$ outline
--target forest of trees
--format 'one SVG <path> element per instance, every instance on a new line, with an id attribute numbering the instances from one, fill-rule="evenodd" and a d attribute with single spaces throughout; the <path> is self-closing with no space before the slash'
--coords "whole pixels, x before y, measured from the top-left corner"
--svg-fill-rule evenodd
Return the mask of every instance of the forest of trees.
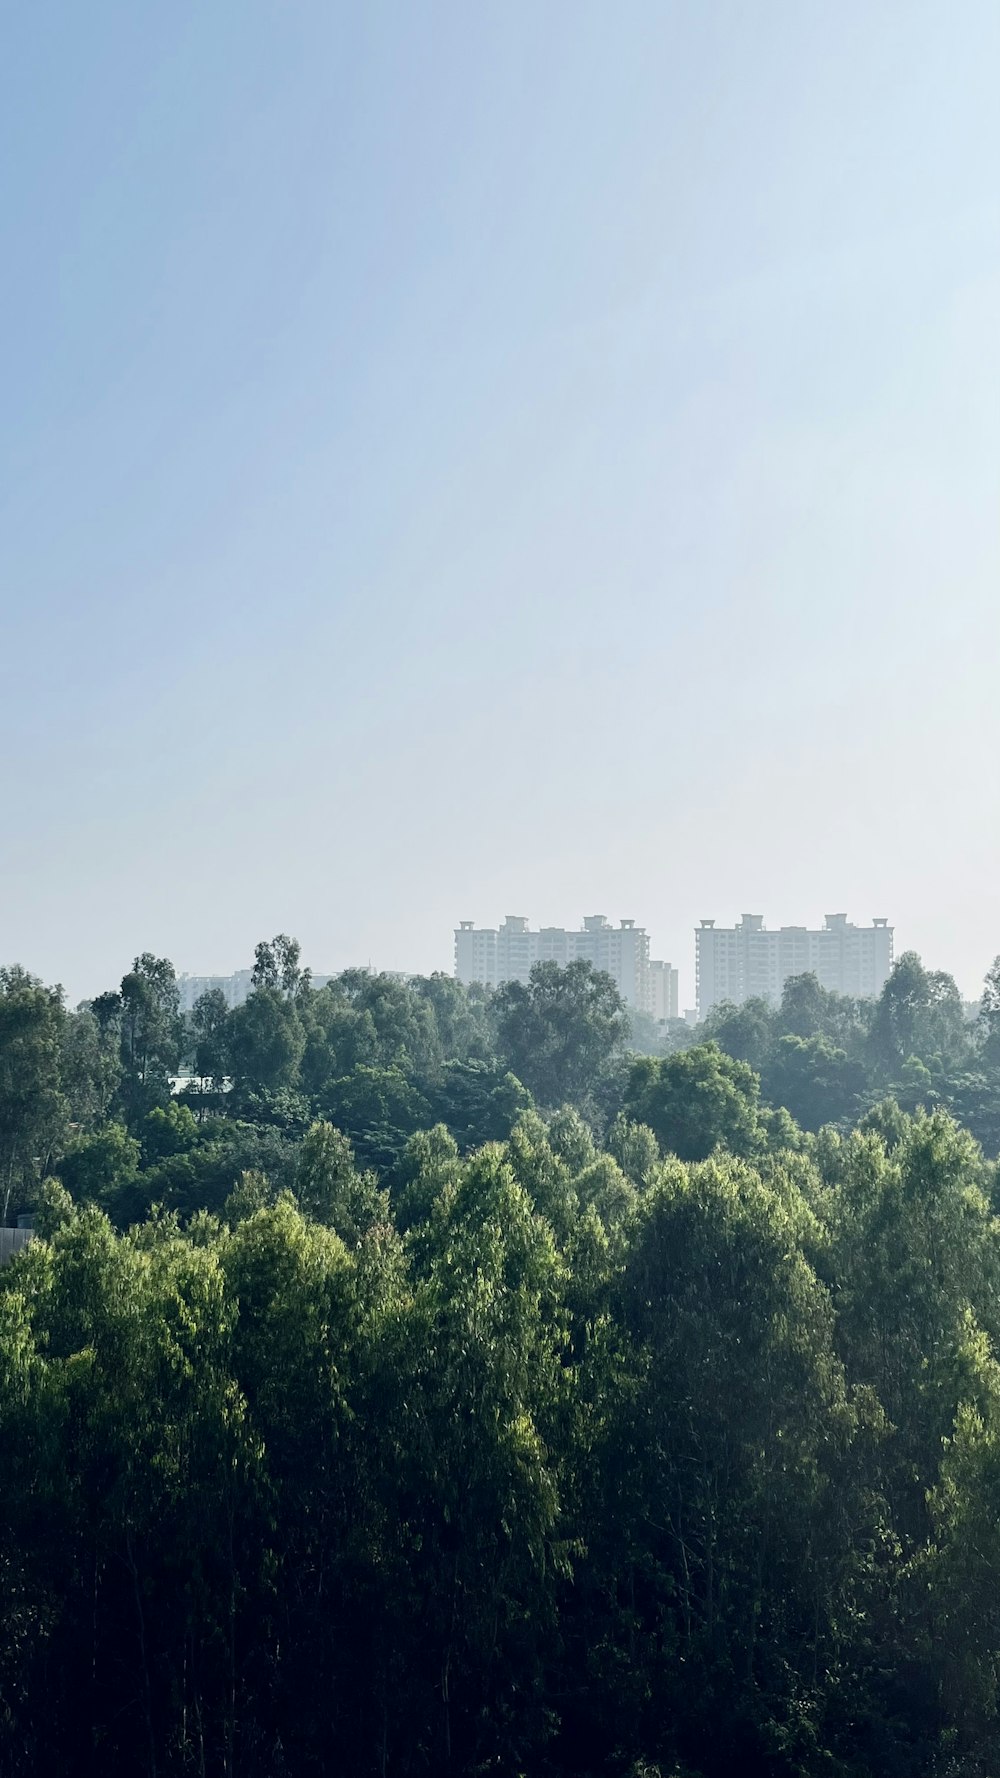
<path id="1" fill-rule="evenodd" d="M 0 969 L 0 1223 L 31 1214 L 36 1236 L 0 1274 L 0 1778 L 32 1773 L 97 1774 L 509 1778 L 989 1778 L 1000 1725 L 1000 958 L 972 1015 L 949 977 L 901 956 L 878 1002 L 850 1002 L 805 976 L 788 983 L 780 1006 L 720 1007 L 700 1029 L 634 1027 L 611 981 L 580 962 L 489 993 L 440 975 L 406 980 L 354 970 L 315 990 L 292 939 L 258 945 L 251 997 L 233 1011 L 214 993 L 182 1017 L 171 963 L 146 953 L 115 988 L 77 1009 L 21 968 Z"/>

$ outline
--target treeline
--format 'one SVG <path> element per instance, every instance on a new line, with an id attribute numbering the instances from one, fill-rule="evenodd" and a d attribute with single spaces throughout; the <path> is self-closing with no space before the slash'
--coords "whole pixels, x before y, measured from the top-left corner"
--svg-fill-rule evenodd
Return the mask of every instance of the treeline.
<path id="1" fill-rule="evenodd" d="M 292 1180 L 298 1143 L 314 1119 L 328 1120 L 350 1137 L 360 1161 L 391 1181 L 412 1135 L 444 1123 L 463 1153 L 508 1135 L 520 1111 L 572 1105 L 601 1139 L 617 1115 L 645 1092 L 637 1050 L 653 1051 L 680 1103 L 717 1106 L 701 1136 L 656 1125 L 661 1143 L 687 1160 L 706 1158 L 716 1140 L 735 1141 L 733 1099 L 751 1104 L 756 1121 L 786 1114 L 806 1133 L 831 1125 L 846 1131 L 888 1096 L 907 1111 L 946 1109 L 995 1157 L 1000 1151 L 1000 957 L 988 974 L 976 1016 L 970 1017 L 950 976 L 925 970 L 913 952 L 900 957 L 878 1001 L 853 1000 L 825 991 L 810 974 L 790 980 L 776 1009 L 761 1001 L 718 1007 L 701 1027 L 660 1026 L 628 1013 L 610 980 L 585 964 L 537 966 L 527 987 L 513 982 L 493 994 L 440 975 L 407 979 L 350 969 L 317 991 L 293 941 L 282 935 L 257 947 L 250 998 L 232 1011 L 218 990 L 205 995 L 183 1016 L 171 963 L 144 953 L 115 989 L 69 1012 L 60 993 L 18 968 L 0 969 L 0 1223 L 30 1209 L 42 1179 L 56 1169 L 75 1196 L 99 1202 L 125 1227 L 156 1203 L 189 1215 L 200 1207 L 218 1210 L 241 1171 L 264 1170 L 280 1185 Z M 683 1084 L 707 1070 L 714 1084 L 690 1094 Z M 194 1079 L 178 1096 L 170 1088 L 179 1071 Z"/>
<path id="2" fill-rule="evenodd" d="M 1000 1235 L 997 1164 L 945 1108 L 963 1077 L 997 1083 L 1000 1004 L 992 971 L 976 1023 L 908 957 L 875 1007 L 850 1009 L 806 979 L 790 984 L 780 1009 L 720 1009 L 713 1038 L 664 1055 L 635 1056 L 615 988 L 585 965 L 550 967 L 490 998 L 440 977 L 404 982 L 354 971 L 314 991 L 289 940 L 260 947 L 254 994 L 234 1013 L 208 999 L 182 1021 L 171 966 L 144 956 L 116 990 L 77 1012 L 20 970 L 0 975 L 0 1141 L 9 1211 L 31 1205 L 37 1236 L 0 1275 L 0 1773 L 329 1774 L 523 1773 L 533 1778 L 726 1778 L 735 1770 L 775 1778 L 987 1778 L 1000 1728 Z M 775 1087 L 792 1041 L 860 1069 L 833 1119 L 792 1112 Z M 178 1100 L 167 1079 L 186 1060 L 202 1085 Z"/>
<path id="3" fill-rule="evenodd" d="M 889 1094 L 907 1109 L 944 1107 L 971 1130 L 991 1155 L 1000 1152 L 1000 957 L 987 974 L 978 1008 L 967 1009 L 950 974 L 925 969 L 916 953 L 906 952 L 898 959 L 878 1000 L 856 1000 L 824 990 L 812 974 L 787 981 L 779 1009 L 772 1009 L 761 999 L 716 1008 L 699 1030 L 698 1041 L 710 1039 L 760 1073 L 765 1098 L 787 1109 L 805 1129 L 816 1130 L 828 1123 L 848 1125 Z"/>

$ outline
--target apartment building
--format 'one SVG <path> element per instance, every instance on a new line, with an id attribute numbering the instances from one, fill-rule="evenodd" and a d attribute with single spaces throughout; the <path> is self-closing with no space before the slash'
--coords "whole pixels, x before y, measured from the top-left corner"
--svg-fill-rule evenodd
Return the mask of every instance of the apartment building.
<path id="1" fill-rule="evenodd" d="M 650 959 L 649 966 L 649 1003 L 646 1009 L 656 1021 L 677 1019 L 679 1015 L 678 970 L 666 962 Z"/>
<path id="2" fill-rule="evenodd" d="M 199 998 L 208 991 L 218 989 L 222 991 L 230 1009 L 243 1004 L 252 990 L 252 970 L 245 969 L 228 976 L 215 975 L 207 976 L 182 973 L 177 978 L 180 1012 L 190 1012 Z M 332 975 L 310 974 L 311 986 L 318 989 L 335 979 Z"/>
<path id="3" fill-rule="evenodd" d="M 696 930 L 696 994 L 699 1020 L 724 1000 L 738 1005 L 755 996 L 777 1005 L 788 977 L 813 972 L 824 988 L 853 997 L 877 997 L 891 970 L 893 958 L 893 929 L 885 918 L 875 918 L 871 926 L 861 927 L 849 922 L 845 914 L 828 914 L 821 929 L 791 926 L 768 931 L 760 915 L 744 914 L 734 928 L 723 928 L 704 918 Z"/>
<path id="4" fill-rule="evenodd" d="M 603 915 L 587 916 L 578 930 L 555 927 L 530 929 L 527 917 L 508 915 L 497 929 L 479 928 L 471 921 L 462 921 L 455 933 L 455 975 L 464 984 L 479 983 L 495 987 L 511 979 L 526 983 L 534 963 L 548 961 L 563 965 L 581 958 L 610 975 L 627 1005 L 660 1018 L 675 1017 L 678 997 L 677 972 L 669 963 L 650 960 L 648 933 L 632 919 L 622 919 L 616 927 Z"/>

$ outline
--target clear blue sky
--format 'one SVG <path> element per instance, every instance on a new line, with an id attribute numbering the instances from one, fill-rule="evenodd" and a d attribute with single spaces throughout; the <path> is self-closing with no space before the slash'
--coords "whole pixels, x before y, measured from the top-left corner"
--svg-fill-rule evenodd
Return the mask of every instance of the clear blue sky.
<path id="1" fill-rule="evenodd" d="M 108 986 L 147 947 L 196 972 L 245 966 L 259 936 L 294 931 L 313 966 L 451 967 L 452 926 L 518 912 L 555 924 L 595 911 L 642 920 L 693 996 L 693 924 L 756 910 L 771 923 L 879 915 L 971 995 L 1000 944 L 1000 346 L 1000 10 L 993 0 L 838 0 L 432 3 L 40 1 L 9 10 L 0 65 L 0 780 L 3 814 L 0 951 L 80 996 Z"/>

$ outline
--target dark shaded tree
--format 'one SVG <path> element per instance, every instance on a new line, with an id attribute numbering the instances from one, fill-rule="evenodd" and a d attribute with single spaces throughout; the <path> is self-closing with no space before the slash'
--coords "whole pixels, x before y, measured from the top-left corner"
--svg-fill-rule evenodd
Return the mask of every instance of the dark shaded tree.
<path id="1" fill-rule="evenodd" d="M 233 1074 L 237 1107 L 245 1093 L 273 1092 L 294 1086 L 305 1043 L 305 1036 L 295 1002 L 279 988 L 257 987 L 231 1015 L 226 1032 L 226 1046 L 228 1061 Z"/>
<path id="2" fill-rule="evenodd" d="M 550 962 L 534 964 L 527 984 L 508 982 L 497 991 L 493 1002 L 498 1051 L 506 1065 L 544 1107 L 582 1102 L 593 1093 L 601 1075 L 623 1050 L 629 1029 L 626 1007 L 611 978 L 584 960 L 576 960 L 564 968 Z"/>
<path id="3" fill-rule="evenodd" d="M 17 966 L 0 970 L 0 1213 L 0 1225 L 7 1223 L 10 1213 L 29 1203 L 65 1131 L 68 1107 L 61 1091 L 61 1055 L 65 1018 L 60 988 L 47 988 L 36 978 Z"/>

